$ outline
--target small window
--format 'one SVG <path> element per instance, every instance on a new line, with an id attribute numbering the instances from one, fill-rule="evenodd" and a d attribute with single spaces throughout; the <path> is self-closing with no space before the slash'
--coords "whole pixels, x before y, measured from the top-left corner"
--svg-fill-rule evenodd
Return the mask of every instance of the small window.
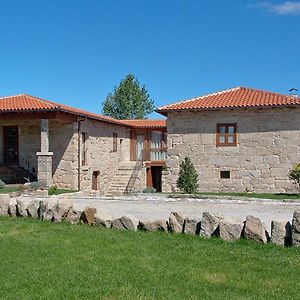
<path id="1" fill-rule="evenodd" d="M 218 146 L 236 146 L 237 142 L 237 136 L 236 138 L 237 130 L 237 125 L 235 124 L 217 124 L 216 144 Z"/>
<path id="2" fill-rule="evenodd" d="M 113 133 L 113 152 L 117 152 L 117 133 Z"/>
<path id="3" fill-rule="evenodd" d="M 223 179 L 230 179 L 230 171 L 220 171 L 220 178 Z"/>

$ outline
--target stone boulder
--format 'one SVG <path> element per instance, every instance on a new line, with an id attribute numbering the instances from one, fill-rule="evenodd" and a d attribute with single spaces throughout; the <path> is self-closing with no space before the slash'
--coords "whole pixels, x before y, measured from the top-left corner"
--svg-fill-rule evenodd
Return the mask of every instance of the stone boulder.
<path id="1" fill-rule="evenodd" d="M 69 210 L 64 218 L 64 221 L 67 223 L 74 224 L 78 224 L 80 221 L 82 217 L 83 210 L 80 205 L 78 205 L 74 203 L 73 206 L 73 208 L 69 209 Z"/>
<path id="2" fill-rule="evenodd" d="M 219 224 L 219 237 L 224 240 L 227 241 L 232 241 L 240 239 L 241 237 L 243 227 L 242 222 L 238 222 L 237 220 L 231 219 L 227 219 L 225 220 L 221 220 Z"/>
<path id="3" fill-rule="evenodd" d="M 298 247 L 300 247 L 300 211 L 299 209 L 294 212 L 292 222 L 292 245 Z"/>
<path id="4" fill-rule="evenodd" d="M 168 227 L 170 232 L 173 233 L 182 233 L 183 231 L 184 218 L 179 214 L 176 212 L 171 212 L 169 218 Z"/>
<path id="5" fill-rule="evenodd" d="M 260 219 L 251 215 L 246 217 L 246 221 L 244 223 L 243 233 L 243 237 L 249 240 L 251 240 L 262 243 L 267 243 L 268 239 L 268 235 L 264 226 Z"/>
<path id="6" fill-rule="evenodd" d="M 86 224 L 90 225 L 94 223 L 94 217 L 97 211 L 96 208 L 90 207 L 86 208 L 83 211 L 81 218 L 85 224 Z"/>
<path id="7" fill-rule="evenodd" d="M 17 203 L 15 198 L 11 198 L 9 203 L 9 207 L 8 212 L 10 216 L 15 217 L 17 216 Z"/>
<path id="8" fill-rule="evenodd" d="M 153 221 L 140 221 L 138 227 L 139 229 L 150 232 L 155 231 L 159 231 L 166 232 L 168 231 L 168 227 L 167 222 L 166 220 L 157 220 Z"/>
<path id="9" fill-rule="evenodd" d="M 56 196 L 52 196 L 46 200 L 44 200 L 40 201 L 40 205 L 39 214 L 41 219 L 44 220 L 48 220 L 53 221 L 54 215 L 54 214 L 57 210 L 58 200 Z"/>
<path id="10" fill-rule="evenodd" d="M 199 234 L 200 230 L 201 222 L 198 220 L 186 218 L 184 221 L 183 228 L 183 233 L 188 234 Z"/>
<path id="11" fill-rule="evenodd" d="M 219 234 L 218 232 L 219 228 L 219 224 L 222 219 L 223 219 L 223 215 L 216 213 L 203 212 L 201 223 L 200 234 L 200 236 L 205 238 L 209 238 L 212 236 L 218 236 Z"/>
<path id="12" fill-rule="evenodd" d="M 22 217 L 27 217 L 28 215 L 28 210 L 27 210 L 29 205 L 32 199 L 24 197 L 20 197 L 16 200 L 17 204 L 17 216 Z"/>
<path id="13" fill-rule="evenodd" d="M 9 210 L 10 196 L 7 194 L 4 194 L 0 195 L 0 216 L 7 216 L 9 214 Z"/>
<path id="14" fill-rule="evenodd" d="M 292 233 L 292 227 L 289 221 L 272 221 L 271 224 L 271 241 L 274 245 L 275 244 L 283 246 L 289 246 L 291 245 Z"/>
<path id="15" fill-rule="evenodd" d="M 93 224 L 94 226 L 98 226 L 106 228 L 111 228 L 112 224 L 113 218 L 112 216 L 102 211 L 97 210 L 94 216 Z"/>
<path id="16" fill-rule="evenodd" d="M 67 213 L 69 210 L 73 208 L 73 200 L 68 198 L 63 198 L 57 197 L 57 213 L 62 217 L 64 217 Z"/>
<path id="17" fill-rule="evenodd" d="M 120 218 L 116 219 L 112 221 L 112 225 L 111 228 L 113 228 L 123 230 L 129 230 L 136 231 L 139 223 L 138 219 L 132 216 L 123 216 Z"/>
<path id="18" fill-rule="evenodd" d="M 39 214 L 40 202 L 39 200 L 31 200 L 28 205 L 27 209 L 27 213 L 28 217 L 34 218 L 38 219 L 39 218 Z"/>

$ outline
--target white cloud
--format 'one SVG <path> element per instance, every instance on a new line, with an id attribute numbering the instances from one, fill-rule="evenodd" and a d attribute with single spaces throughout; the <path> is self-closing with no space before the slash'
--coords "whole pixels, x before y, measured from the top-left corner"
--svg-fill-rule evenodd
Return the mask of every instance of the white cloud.
<path id="1" fill-rule="evenodd" d="M 254 6 L 254 7 L 266 10 L 267 12 L 278 15 L 300 15 L 300 3 L 299 1 L 297 2 L 286 1 L 280 4 L 276 4 L 268 2 L 269 1 L 263 1 L 265 2 L 260 2 Z"/>

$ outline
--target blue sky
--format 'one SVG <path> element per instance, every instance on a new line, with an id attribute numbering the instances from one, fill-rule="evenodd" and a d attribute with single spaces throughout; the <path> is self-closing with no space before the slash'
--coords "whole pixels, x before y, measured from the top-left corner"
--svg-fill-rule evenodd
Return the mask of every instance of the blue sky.
<path id="1" fill-rule="evenodd" d="M 128 73 L 134 73 L 141 83 L 145 84 L 156 106 L 162 105 L 184 99 L 237 86 L 246 86 L 286 93 L 290 87 L 300 87 L 300 1 L 195 0 L 138 0 L 107 1 L 93 0 L 21 0 L 0 0 L 0 96 L 26 93 L 91 111 L 101 113 L 102 102 L 115 85 Z M 153 113 L 150 117 L 160 117 Z"/>

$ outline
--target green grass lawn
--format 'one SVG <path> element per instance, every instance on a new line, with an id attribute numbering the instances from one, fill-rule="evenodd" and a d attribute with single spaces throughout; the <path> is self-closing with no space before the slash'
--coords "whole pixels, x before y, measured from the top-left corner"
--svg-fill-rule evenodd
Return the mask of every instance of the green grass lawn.
<path id="1" fill-rule="evenodd" d="M 77 190 L 63 189 L 58 189 L 54 190 L 49 191 L 51 190 L 49 190 L 48 194 L 51 195 L 57 195 L 67 193 L 72 193 L 77 192 Z"/>
<path id="2" fill-rule="evenodd" d="M 0 222 L 0 299 L 299 299 L 300 291 L 300 248 L 283 248 L 272 245 L 262 245 L 244 241 L 229 243 L 217 239 L 205 240 L 195 236 L 177 235 L 162 233 L 127 232 L 95 228 L 82 225 L 75 226 L 64 224 L 55 224 L 22 218 L 15 219 L 1 217 Z"/>
<path id="3" fill-rule="evenodd" d="M 296 194 L 278 193 L 247 193 L 229 192 L 200 192 L 194 195 L 199 196 L 208 195 L 227 196 L 234 196 L 252 198 L 259 198 L 268 199 L 281 200 L 285 199 L 294 200 L 300 200 L 300 194 Z"/>
<path id="4" fill-rule="evenodd" d="M 0 194 L 4 194 L 17 191 L 20 189 L 17 187 L 5 187 L 1 189 L 0 190 Z"/>

